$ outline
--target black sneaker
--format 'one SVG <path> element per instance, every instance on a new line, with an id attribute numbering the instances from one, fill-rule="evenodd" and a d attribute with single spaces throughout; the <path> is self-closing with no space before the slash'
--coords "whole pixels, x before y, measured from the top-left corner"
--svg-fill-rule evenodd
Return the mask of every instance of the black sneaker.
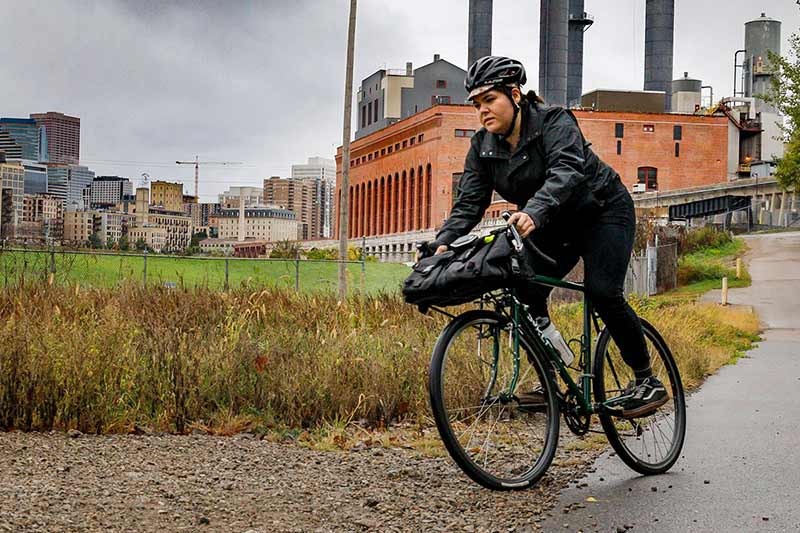
<path id="1" fill-rule="evenodd" d="M 611 414 L 624 418 L 636 418 L 650 415 L 669 400 L 669 396 L 663 384 L 655 376 L 651 376 L 637 385 L 632 380 L 621 395 L 606 402 L 606 408 Z"/>

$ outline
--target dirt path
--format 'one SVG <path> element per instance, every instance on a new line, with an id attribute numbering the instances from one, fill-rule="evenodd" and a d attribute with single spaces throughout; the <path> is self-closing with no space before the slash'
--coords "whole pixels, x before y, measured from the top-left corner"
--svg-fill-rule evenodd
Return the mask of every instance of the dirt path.
<path id="1" fill-rule="evenodd" d="M 513 493 L 497 493 L 482 489 L 464 477 L 448 457 L 426 457 L 410 449 L 370 448 L 347 452 L 316 452 L 295 444 L 274 443 L 248 435 L 230 437 L 192 436 L 101 436 L 0 432 L 0 531 L 229 531 L 233 532 L 320 531 L 535 531 L 559 489 L 588 468 L 597 452 L 580 450 L 563 442 L 555 464 L 537 489 Z"/>

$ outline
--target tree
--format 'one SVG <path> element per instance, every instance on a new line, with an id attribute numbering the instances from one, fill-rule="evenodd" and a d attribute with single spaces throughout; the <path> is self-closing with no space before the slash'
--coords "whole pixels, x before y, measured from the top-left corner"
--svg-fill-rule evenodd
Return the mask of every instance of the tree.
<path id="1" fill-rule="evenodd" d="M 298 243 L 287 240 L 276 242 L 276 244 L 270 253 L 270 258 L 279 258 L 294 259 L 298 257 L 300 252 L 300 246 Z"/>
<path id="2" fill-rule="evenodd" d="M 130 248 L 129 241 L 127 235 L 122 235 L 124 236 L 121 236 L 118 242 L 119 249 L 122 251 L 126 251 Z"/>
<path id="3" fill-rule="evenodd" d="M 89 241 L 90 247 L 94 249 L 98 249 L 102 248 L 102 244 L 101 240 L 99 236 L 96 232 L 93 232 L 89 237 Z"/>
<path id="4" fill-rule="evenodd" d="M 769 52 L 769 60 L 773 70 L 770 89 L 765 95 L 757 95 L 776 107 L 787 119 L 786 124 L 780 127 L 788 140 L 784 156 L 780 159 L 775 173 L 779 184 L 784 190 L 792 188 L 800 188 L 800 34 L 795 34 L 790 37 L 790 55 L 782 56 Z"/>
<path id="5" fill-rule="evenodd" d="M 135 245 L 136 250 L 140 251 L 144 251 L 147 247 L 147 245 L 144 239 L 140 237 L 136 242 Z"/>
<path id="6" fill-rule="evenodd" d="M 107 239 L 106 248 L 109 249 L 114 249 L 116 242 L 113 238 L 109 236 Z"/>

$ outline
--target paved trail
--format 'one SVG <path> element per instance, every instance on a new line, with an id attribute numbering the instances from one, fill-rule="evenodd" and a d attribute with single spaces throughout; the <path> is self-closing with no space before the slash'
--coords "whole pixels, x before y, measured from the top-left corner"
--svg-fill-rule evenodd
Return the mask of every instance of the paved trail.
<path id="1" fill-rule="evenodd" d="M 626 468 L 617 457 L 607 454 L 598 459 L 596 471 L 583 480 L 589 487 L 567 489 L 561 494 L 558 509 L 582 501 L 587 507 L 554 516 L 543 524 L 545 530 L 580 531 L 615 531 L 619 528 L 637 531 L 800 531 L 800 358 L 800 233 L 783 233 L 746 238 L 751 249 L 749 267 L 753 280 L 752 287 L 730 291 L 730 303 L 753 305 L 765 326 L 764 341 L 734 366 L 724 367 L 688 399 L 688 427 L 683 456 L 668 475 L 643 477 Z M 719 292 L 707 294 L 707 299 L 719 302 Z M 585 503 L 588 496 L 596 498 L 598 503 Z"/>

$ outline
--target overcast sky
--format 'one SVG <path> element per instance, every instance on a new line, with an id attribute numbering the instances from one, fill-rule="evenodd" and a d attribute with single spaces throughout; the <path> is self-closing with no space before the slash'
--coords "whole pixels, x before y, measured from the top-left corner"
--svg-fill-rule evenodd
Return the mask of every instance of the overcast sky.
<path id="1" fill-rule="evenodd" d="M 177 167 L 173 161 L 194 159 L 243 162 L 242 166 L 201 168 L 201 199 L 209 202 L 230 185 L 260 185 L 268 175 L 289 176 L 291 164 L 302 163 L 310 156 L 332 157 L 341 141 L 348 0 L 93 0 L 0 0 L 0 117 L 26 117 L 33 112 L 58 111 L 81 117 L 81 161 L 99 174 L 124 175 L 137 180 L 143 171 L 153 178 L 186 182 L 185 193 L 194 193 L 192 167 Z M 404 68 L 407 60 L 416 67 L 429 63 L 435 53 L 466 69 L 468 0 L 360 0 L 356 36 L 354 92 L 362 79 L 381 68 Z M 800 25 L 800 9 L 795 0 L 676 0 L 674 77 L 686 72 L 714 88 L 715 99 L 731 93 L 733 53 L 744 45 L 744 23 L 764 13 L 782 21 L 783 53 L 788 50 L 787 39 Z M 642 89 L 643 81 L 644 0 L 584 0 L 595 21 L 585 36 L 584 92 L 593 88 Z M 539 1 L 494 0 L 493 53 L 518 57 L 529 70 L 529 88 L 537 88 Z"/>

